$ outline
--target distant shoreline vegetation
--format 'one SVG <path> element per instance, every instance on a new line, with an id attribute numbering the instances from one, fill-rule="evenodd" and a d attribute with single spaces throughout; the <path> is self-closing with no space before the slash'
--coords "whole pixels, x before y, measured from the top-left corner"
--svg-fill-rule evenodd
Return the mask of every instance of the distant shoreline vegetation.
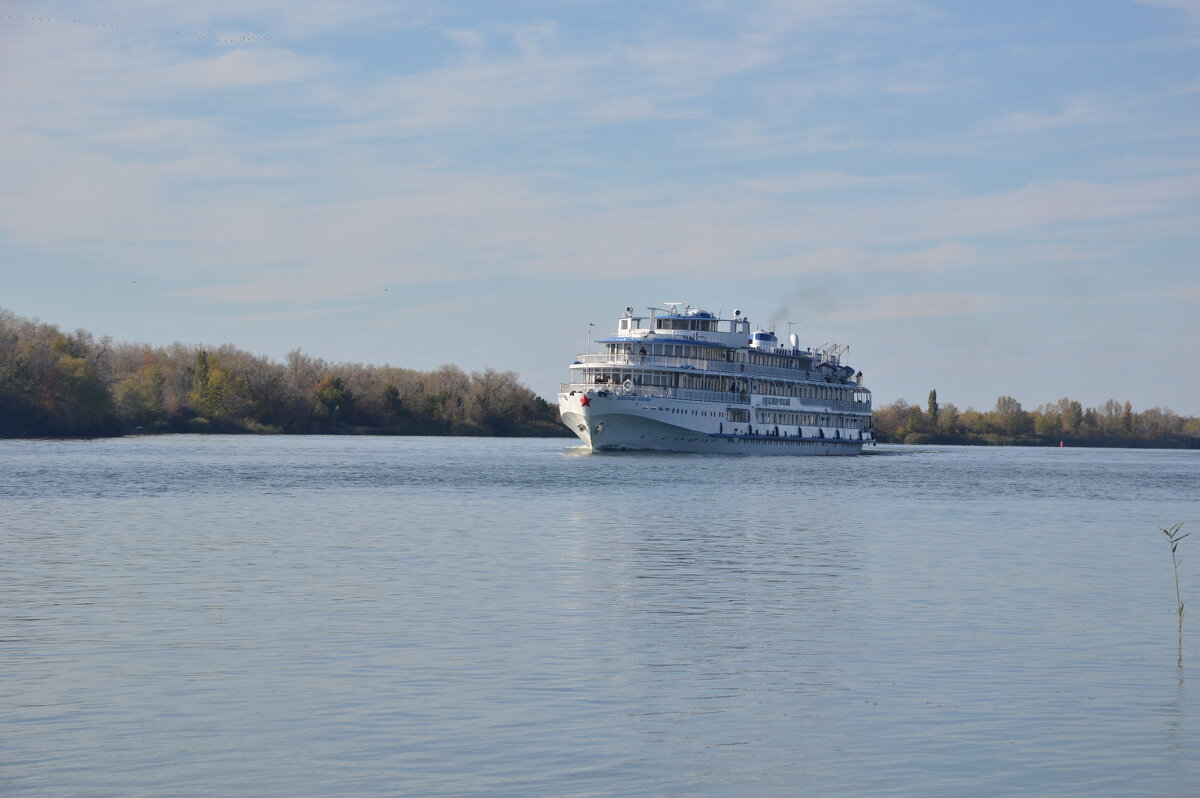
<path id="1" fill-rule="evenodd" d="M 114 342 L 79 329 L 67 334 L 56 326 L 24 318 L 0 308 L 0 438 L 99 437 L 139 433 L 336 434 L 571 437 L 554 407 L 520 383 L 517 373 L 488 369 L 467 374 L 453 364 L 428 372 L 396 367 L 327 362 L 293 350 L 282 364 L 228 345 L 212 348 L 176 343 L 166 347 Z M 1013 396 L 998 397 L 995 408 L 983 412 L 939 403 L 934 389 L 924 409 L 901 399 L 874 412 L 875 436 L 881 443 L 927 444 L 1128 447 L 1161 448 L 1200 448 L 1200 418 L 1180 416 L 1162 407 L 1134 413 L 1130 403 L 1110 400 L 1095 409 L 1066 398 L 1027 412 Z"/>
<path id="2" fill-rule="evenodd" d="M 181 344 L 159 347 L 97 339 L 82 329 L 69 334 L 52 325 L 25 319 L 0 308 L 0 437 L 99 437 L 138 433 L 377 434 L 508 436 L 570 436 L 554 407 L 520 383 L 516 372 L 488 369 L 467 374 L 453 364 L 428 372 L 395 367 L 326 362 L 293 350 L 282 364 L 228 345 L 212 348 Z"/>
<path id="3" fill-rule="evenodd" d="M 1155 408 L 1135 413 L 1131 404 L 1110 399 L 1098 407 L 1084 408 L 1081 403 L 1065 397 L 1054 403 L 1042 405 L 1031 411 L 1024 410 L 1020 402 L 1010 396 L 999 397 L 994 408 L 986 411 L 960 410 L 952 404 L 939 404 L 936 390 L 931 390 L 925 410 L 902 399 L 874 411 L 875 436 L 881 442 L 913 444 L 1056 446 L 1200 449 L 1200 418 L 1180 416 L 1167 408 Z"/>

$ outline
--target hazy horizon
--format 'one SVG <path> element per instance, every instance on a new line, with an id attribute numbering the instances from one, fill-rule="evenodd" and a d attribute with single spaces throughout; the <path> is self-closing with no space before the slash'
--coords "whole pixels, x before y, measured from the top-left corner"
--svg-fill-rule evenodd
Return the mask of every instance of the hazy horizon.
<path id="1" fill-rule="evenodd" d="M 1200 416 L 1200 240 L 1200 5 L 1188 0 L 979 4 L 898 0 L 832 0 L 675 3 L 337 3 L 321 0 L 298 7 L 262 0 L 164 8 L 138 0 L 9 4 L 0 16 L 0 305 L 18 315 L 127 342 L 233 345 L 280 360 L 294 347 L 319 358 L 409 367 L 511 370 L 549 399 L 594 325 L 597 339 L 613 332 L 619 312 L 677 300 L 727 314 L 736 306 L 761 325 L 797 331 L 803 345 L 843 342 L 881 407 L 900 397 L 921 404 L 932 387 L 942 401 L 985 409 L 1006 393 L 1030 408 L 1068 396 L 1092 407 L 1110 398 Z"/>

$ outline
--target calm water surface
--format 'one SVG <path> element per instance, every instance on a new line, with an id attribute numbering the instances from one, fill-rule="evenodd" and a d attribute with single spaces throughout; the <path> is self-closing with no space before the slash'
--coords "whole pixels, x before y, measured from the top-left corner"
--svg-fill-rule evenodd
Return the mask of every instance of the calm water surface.
<path id="1" fill-rule="evenodd" d="M 19 796 L 385 796 L 1187 795 L 1200 793 L 1200 615 L 1187 618 L 1179 667 L 1170 554 L 1155 526 L 1184 521 L 1200 532 L 1200 452 L 897 447 L 847 459 L 584 454 L 565 440 L 175 436 L 102 441 L 0 442 L 0 794 Z M 1181 544 L 1183 596 L 1200 608 L 1200 536 Z"/>

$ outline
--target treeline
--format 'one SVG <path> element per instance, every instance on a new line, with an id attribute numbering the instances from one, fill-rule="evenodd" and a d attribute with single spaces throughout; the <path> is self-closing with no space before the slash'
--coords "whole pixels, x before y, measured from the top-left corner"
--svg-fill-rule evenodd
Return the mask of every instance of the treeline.
<path id="1" fill-rule="evenodd" d="M 1180 416 L 1165 407 L 1135 412 L 1130 402 L 1107 401 L 1098 407 L 1083 407 L 1081 403 L 1065 397 L 1027 412 L 1013 396 L 1000 396 L 992 410 L 978 411 L 970 408 L 961 411 L 951 403 L 939 404 L 936 390 L 931 390 L 925 409 L 901 399 L 873 413 L 876 438 L 883 442 L 994 445 L 1057 445 L 1177 448 L 1200 448 L 1200 418 Z"/>
<path id="2" fill-rule="evenodd" d="M 523 386 L 514 372 L 488 369 L 467 374 L 451 364 L 430 372 L 399 368 L 327 362 L 293 350 L 282 364 L 228 345 L 210 349 L 177 343 L 167 347 L 112 342 L 79 329 L 69 334 L 52 325 L 21 318 L 0 308 L 0 437 L 99 436 L 146 432 L 358 433 L 526 436 L 570 434 L 558 420 L 557 409 Z"/>

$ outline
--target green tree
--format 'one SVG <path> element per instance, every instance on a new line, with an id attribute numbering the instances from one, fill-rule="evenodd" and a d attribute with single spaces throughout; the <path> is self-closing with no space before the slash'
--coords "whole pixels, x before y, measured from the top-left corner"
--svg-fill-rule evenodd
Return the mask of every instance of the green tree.
<path id="1" fill-rule="evenodd" d="M 381 403 L 384 414 L 392 420 L 403 418 L 409 415 L 408 408 L 406 407 L 399 390 L 395 385 L 388 383 L 382 388 Z"/>
<path id="2" fill-rule="evenodd" d="M 193 371 L 192 389 L 189 397 L 193 407 L 200 416 L 208 417 L 214 414 L 209 390 L 210 368 L 208 354 L 205 350 L 200 350 L 196 353 Z"/>
<path id="3" fill-rule="evenodd" d="M 1039 407 L 1034 414 L 1034 427 L 1037 434 L 1043 436 L 1058 436 L 1063 430 L 1062 418 L 1057 405 L 1048 404 Z"/>
<path id="4" fill-rule="evenodd" d="M 994 411 L 994 422 L 1004 434 L 1010 437 L 1017 437 L 1030 431 L 1032 424 L 1028 413 L 1023 410 L 1021 403 L 1011 396 L 999 396 Z"/>
<path id="5" fill-rule="evenodd" d="M 0 437 L 36 434 L 36 417 L 41 415 L 36 399 L 34 376 L 20 350 L 20 335 L 16 332 L 7 332 L 3 327 L 4 318 L 0 315 Z"/>
<path id="6" fill-rule="evenodd" d="M 1078 435 L 1082 429 L 1084 412 L 1080 402 L 1072 400 L 1066 397 L 1058 399 L 1057 406 L 1063 431 L 1070 435 Z"/>
<path id="7" fill-rule="evenodd" d="M 323 418 L 333 423 L 348 423 L 352 420 L 354 413 L 355 398 L 353 393 L 347 388 L 341 378 L 326 374 L 314 388 L 316 410 Z"/>
<path id="8" fill-rule="evenodd" d="M 959 412 L 955 404 L 951 403 L 947 403 L 939 407 L 939 431 L 952 435 L 959 435 Z"/>
<path id="9" fill-rule="evenodd" d="M 250 398 L 248 387 L 244 378 L 216 362 L 211 362 L 209 370 L 208 383 L 205 397 L 209 418 L 223 422 L 241 422 L 253 415 L 253 403 Z"/>
<path id="10" fill-rule="evenodd" d="M 1113 399 L 1108 399 L 1099 409 L 1099 423 L 1104 435 L 1111 437 L 1116 437 L 1122 429 L 1122 423 L 1123 407 L 1121 403 Z"/>
<path id="11" fill-rule="evenodd" d="M 147 364 L 138 369 L 133 376 L 118 383 L 113 389 L 113 396 L 118 414 L 130 427 L 143 426 L 165 420 L 164 403 L 164 391 L 165 381 L 161 370 L 156 366 Z"/>
<path id="12" fill-rule="evenodd" d="M 196 354 L 192 374 L 192 389 L 188 397 L 193 410 L 201 416 L 224 427 L 239 426 L 250 417 L 257 416 L 251 390 L 244 378 L 225 367 L 205 350 L 199 350 Z"/>
<path id="13" fill-rule="evenodd" d="M 42 398 L 51 418 L 51 432 L 61 434 L 101 434 L 113 420 L 111 396 L 97 373 L 95 363 L 87 357 L 86 341 L 80 340 L 78 336 L 70 338 L 60 336 L 51 347 L 51 352 L 57 355 L 53 367 L 44 380 Z"/>
<path id="14" fill-rule="evenodd" d="M 936 389 L 931 389 L 928 396 L 927 411 L 929 417 L 930 425 L 933 431 L 937 431 L 939 427 L 939 407 Z"/>

